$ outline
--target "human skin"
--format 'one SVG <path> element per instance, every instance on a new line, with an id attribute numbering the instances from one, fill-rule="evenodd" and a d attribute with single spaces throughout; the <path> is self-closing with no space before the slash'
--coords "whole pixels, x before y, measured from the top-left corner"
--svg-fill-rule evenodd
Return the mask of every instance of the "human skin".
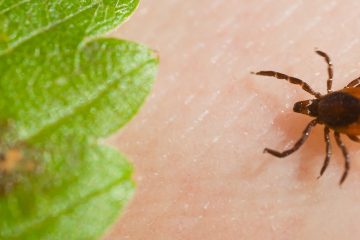
<path id="1" fill-rule="evenodd" d="M 121 217 L 103 239 L 159 240 L 196 239 L 318 239 L 360 239 L 360 203 L 360 146 L 342 136 L 350 154 L 351 170 L 344 184 L 340 187 L 338 183 L 344 168 L 344 160 L 332 137 L 333 155 L 328 169 L 321 178 L 317 180 L 325 155 L 323 126 L 316 127 L 302 148 L 286 158 L 280 159 L 262 152 L 265 147 L 281 150 L 291 147 L 299 137 L 311 118 L 291 111 L 295 101 L 313 98 L 298 86 L 273 78 L 251 75 L 250 71 L 275 70 L 304 79 L 316 90 L 325 93 L 327 76 L 325 60 L 314 53 L 315 47 L 329 53 L 334 65 L 334 90 L 340 89 L 360 75 L 360 41 L 359 1 L 322 0 L 308 1 L 258 0 L 200 0 L 194 1 L 172 0 L 142 0 L 140 6 L 129 21 L 111 35 L 143 43 L 157 51 L 160 58 L 159 72 L 151 94 L 137 116 L 112 139 L 111 143 L 127 155 L 135 170 L 136 192 Z"/>

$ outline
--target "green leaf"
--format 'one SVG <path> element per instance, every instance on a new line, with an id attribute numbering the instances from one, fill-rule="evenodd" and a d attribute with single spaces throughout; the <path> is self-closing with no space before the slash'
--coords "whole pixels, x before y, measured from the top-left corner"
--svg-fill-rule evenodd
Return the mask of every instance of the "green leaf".
<path id="1" fill-rule="evenodd" d="M 126 19 L 135 9 L 138 4 L 139 0 L 77 0 L 79 1 L 65 0 L 50 1 L 40 0 L 0 0 L 0 52 L 5 52 L 10 50 L 36 36 L 45 34 L 60 25 L 66 25 L 68 29 L 73 29 L 72 23 L 80 23 L 86 25 L 86 35 L 88 36 L 100 34 L 116 26 Z M 81 19 L 77 22 L 73 19 Z"/>
<path id="2" fill-rule="evenodd" d="M 83 145 L 75 164 L 65 163 L 74 156 L 70 152 L 66 154 L 66 158 L 58 169 L 59 173 L 55 176 L 56 180 L 50 178 L 52 182 L 48 184 L 49 179 L 56 169 L 59 159 L 55 158 L 57 154 L 64 154 L 59 151 L 52 152 L 48 159 L 44 156 L 43 160 L 47 161 L 48 172 L 31 181 L 31 188 L 24 186 L 16 188 L 5 198 L 1 199 L 0 209 L 2 218 L 1 233 L 1 239 L 92 239 L 98 237 L 102 233 L 109 223 L 109 219 L 113 219 L 119 210 L 126 202 L 132 193 L 133 185 L 130 179 L 131 168 L 127 161 L 114 150 L 93 146 L 84 147 Z M 61 179 L 66 175 L 67 179 Z"/>
<path id="3" fill-rule="evenodd" d="M 146 47 L 129 41 L 97 37 L 98 35 L 114 27 L 127 18 L 137 5 L 138 0 L 83 0 L 79 1 L 13 0 L 0 0 L 0 106 L 0 239 L 95 239 L 100 236 L 117 215 L 133 192 L 132 169 L 125 157 L 110 148 L 98 145 L 98 141 L 119 129 L 135 115 L 149 93 L 155 75 L 158 62 L 157 56 Z"/>

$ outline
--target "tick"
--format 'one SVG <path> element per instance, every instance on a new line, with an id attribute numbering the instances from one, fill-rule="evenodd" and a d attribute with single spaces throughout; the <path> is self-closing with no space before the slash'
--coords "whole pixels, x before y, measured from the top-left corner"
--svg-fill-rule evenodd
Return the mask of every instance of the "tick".
<path id="1" fill-rule="evenodd" d="M 344 157 L 344 170 L 339 182 L 340 186 L 345 180 L 348 174 L 350 167 L 349 156 L 348 151 L 341 139 L 341 134 L 347 135 L 352 141 L 360 142 L 360 138 L 356 137 L 360 134 L 360 77 L 355 79 L 342 89 L 337 91 L 332 91 L 333 71 L 332 63 L 328 55 L 324 52 L 318 50 L 315 52 L 323 58 L 327 64 L 328 77 L 327 82 L 327 94 L 323 95 L 315 91 L 305 82 L 297 78 L 281 73 L 273 71 L 266 71 L 252 72 L 253 74 L 272 77 L 285 80 L 293 84 L 299 85 L 304 90 L 316 98 L 297 102 L 293 105 L 293 111 L 307 115 L 314 118 L 305 128 L 300 139 L 295 143 L 293 147 L 282 152 L 267 148 L 264 149 L 264 153 L 268 153 L 276 157 L 281 158 L 285 157 L 293 153 L 301 147 L 307 139 L 315 125 L 320 124 L 324 125 L 324 135 L 326 154 L 318 179 L 323 175 L 328 166 L 331 156 L 330 130 L 333 130 L 335 139 L 338 146 L 341 150 Z"/>

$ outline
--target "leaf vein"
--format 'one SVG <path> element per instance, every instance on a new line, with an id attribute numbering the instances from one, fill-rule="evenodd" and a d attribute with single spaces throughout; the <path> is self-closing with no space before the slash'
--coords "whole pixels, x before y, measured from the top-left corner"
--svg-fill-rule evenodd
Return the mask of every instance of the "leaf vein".
<path id="1" fill-rule="evenodd" d="M 63 216 L 69 213 L 75 209 L 79 206 L 83 205 L 85 203 L 90 201 L 98 196 L 107 192 L 109 192 L 116 186 L 121 184 L 126 185 L 129 181 L 129 175 L 128 177 L 129 172 L 123 176 L 96 190 L 78 199 L 78 201 L 73 202 L 68 205 L 62 209 L 57 211 L 42 218 L 32 223 L 27 225 L 23 228 L 13 232 L 15 234 L 11 236 L 12 238 L 17 237 L 19 237 L 25 234 L 26 236 L 28 231 L 30 231 L 35 228 L 39 228 L 45 223 L 52 220 L 53 219 L 59 219 L 59 217 Z"/>
<path id="2" fill-rule="evenodd" d="M 119 83 L 120 82 L 116 80 L 112 80 L 112 81 L 105 85 L 104 89 L 98 92 L 95 97 L 88 101 L 75 107 L 68 112 L 68 114 L 64 114 L 61 118 L 59 118 L 54 121 L 44 125 L 44 126 L 33 134 L 29 136 L 28 136 L 24 139 L 21 140 L 23 141 L 32 141 L 37 138 L 41 136 L 45 133 L 45 134 L 50 130 L 55 129 L 64 122 L 83 111 L 84 109 L 87 110 L 87 108 L 96 102 L 100 99 L 108 92 L 113 88 L 113 86 Z M 130 71 L 117 78 L 122 78 L 136 71 L 137 71 L 145 66 L 149 63 L 154 61 L 154 59 L 149 59 L 151 60 L 146 61 L 133 69 Z"/>
<path id="3" fill-rule="evenodd" d="M 18 3 L 11 5 L 4 9 L 0 10 L 0 15 L 1 15 L 9 11 L 22 5 L 30 1 L 31 0 L 25 0 L 18 2 Z"/>
<path id="4" fill-rule="evenodd" d="M 21 38 L 17 41 L 13 42 L 12 46 L 2 51 L 0 51 L 0 57 L 10 53 L 15 49 L 33 38 L 39 35 L 47 32 L 59 25 L 65 23 L 75 17 L 76 17 L 97 5 L 99 4 L 95 3 L 81 9 L 75 13 L 71 14 L 64 18 L 58 21 L 56 21 L 31 33 L 25 37 Z"/>

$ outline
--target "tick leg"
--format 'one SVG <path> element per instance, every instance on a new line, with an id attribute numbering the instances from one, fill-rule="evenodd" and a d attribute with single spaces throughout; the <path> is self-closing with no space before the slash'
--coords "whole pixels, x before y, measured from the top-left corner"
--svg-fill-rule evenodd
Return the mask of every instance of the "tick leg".
<path id="1" fill-rule="evenodd" d="M 326 146 L 326 156 L 322 167 L 318 179 L 322 176 L 326 169 L 327 169 L 331 155 L 332 152 L 331 151 L 330 137 L 329 133 L 330 131 L 328 127 L 325 127 L 324 130 L 324 135 Z"/>
<path id="2" fill-rule="evenodd" d="M 360 86 L 360 77 L 359 77 L 355 79 L 350 82 L 346 87 L 347 88 L 355 88 Z"/>
<path id="3" fill-rule="evenodd" d="M 281 158 L 285 157 L 291 154 L 300 148 L 304 143 L 307 139 L 313 127 L 318 123 L 317 119 L 315 119 L 311 121 L 304 130 L 302 136 L 295 144 L 291 149 L 286 150 L 282 152 L 278 152 L 278 151 L 267 148 L 264 149 L 264 153 L 268 153 L 274 156 Z"/>
<path id="4" fill-rule="evenodd" d="M 258 72 L 252 72 L 252 74 L 274 77 L 279 79 L 283 79 L 291 83 L 298 85 L 300 85 L 304 90 L 317 98 L 321 98 L 321 94 L 317 92 L 316 92 L 305 82 L 297 78 L 286 75 L 285 74 L 273 71 L 260 71 Z"/>
<path id="5" fill-rule="evenodd" d="M 360 142 L 360 138 L 356 137 L 358 136 L 351 135 L 347 135 L 351 140 L 356 142 Z"/>
<path id="6" fill-rule="evenodd" d="M 326 62 L 328 66 L 328 74 L 327 87 L 327 91 L 328 93 L 331 92 L 333 77 L 333 68 L 332 63 L 329 56 L 324 52 L 317 50 L 316 53 L 325 59 Z"/>
<path id="7" fill-rule="evenodd" d="M 335 132 L 334 134 L 337 144 L 341 150 L 343 154 L 345 161 L 345 169 L 341 178 L 339 184 L 340 185 L 344 182 L 347 176 L 348 172 L 350 168 L 350 164 L 349 159 L 348 152 L 340 137 L 340 136 L 339 132 Z"/>

